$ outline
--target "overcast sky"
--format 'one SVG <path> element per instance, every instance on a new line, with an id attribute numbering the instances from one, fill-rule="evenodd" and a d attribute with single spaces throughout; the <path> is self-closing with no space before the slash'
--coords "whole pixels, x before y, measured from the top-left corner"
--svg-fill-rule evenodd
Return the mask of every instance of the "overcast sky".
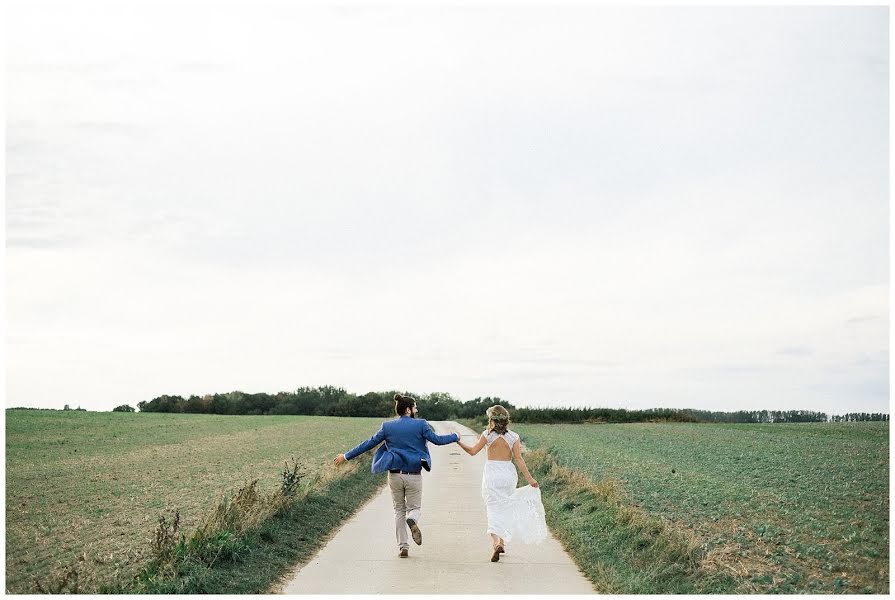
<path id="1" fill-rule="evenodd" d="M 501 397 L 519 405 L 803 409 L 831 412 L 888 411 L 888 81 L 888 11 L 887 7 L 664 8 L 556 7 L 444 8 L 302 8 L 271 4 L 20 2 L 7 4 L 7 406 L 61 407 L 67 403 L 101 411 L 166 394 L 281 391 L 330 383 L 356 393 L 386 389 Z"/>

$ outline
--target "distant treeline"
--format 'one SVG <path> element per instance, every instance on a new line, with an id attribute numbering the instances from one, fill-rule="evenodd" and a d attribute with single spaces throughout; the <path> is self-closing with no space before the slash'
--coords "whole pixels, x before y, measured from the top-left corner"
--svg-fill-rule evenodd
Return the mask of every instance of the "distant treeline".
<path id="1" fill-rule="evenodd" d="M 889 421 L 889 415 L 884 413 L 865 413 L 849 413 L 842 415 L 832 415 L 830 420 L 834 422 L 848 422 L 871 421 Z"/>
<path id="2" fill-rule="evenodd" d="M 418 399 L 417 404 L 421 417 L 432 420 L 467 419 L 484 415 L 486 409 L 495 404 L 501 404 L 510 409 L 516 409 L 513 405 L 498 398 L 485 397 L 462 402 L 445 393 L 436 393 L 421 395 L 399 390 L 371 392 L 361 395 L 352 394 L 341 388 L 324 386 L 320 387 L 300 387 L 294 392 L 280 392 L 274 395 L 263 393 L 252 394 L 236 391 L 223 394 L 209 394 L 201 397 L 194 395 L 185 399 L 180 396 L 162 395 L 148 402 L 142 400 L 137 406 L 141 412 L 161 412 L 233 415 L 303 415 L 326 416 L 377 417 L 394 416 L 394 394 L 398 393 L 412 396 Z"/>
<path id="3" fill-rule="evenodd" d="M 685 422 L 756 423 L 848 421 L 888 421 L 889 415 L 882 413 L 852 413 L 828 417 L 826 413 L 802 410 L 780 411 L 745 411 L 725 412 L 690 409 L 670 409 L 658 408 L 642 410 L 561 407 L 545 408 L 519 408 L 497 397 L 480 397 L 463 402 L 444 392 L 420 395 L 405 391 L 395 390 L 357 395 L 333 386 L 302 387 L 293 392 L 280 392 L 274 395 L 263 393 L 251 394 L 239 391 L 184 398 L 180 396 L 163 395 L 137 405 L 141 412 L 156 412 L 236 415 L 296 415 L 374 417 L 386 418 L 394 415 L 394 393 L 408 394 L 416 397 L 421 417 L 431 420 L 484 419 L 485 409 L 498 403 L 512 411 L 513 421 L 519 423 L 622 423 L 662 421 Z"/>
<path id="4" fill-rule="evenodd" d="M 828 420 L 827 413 L 803 410 L 777 411 L 761 410 L 724 412 L 687 409 L 699 422 L 744 423 L 781 423 L 824 422 Z"/>

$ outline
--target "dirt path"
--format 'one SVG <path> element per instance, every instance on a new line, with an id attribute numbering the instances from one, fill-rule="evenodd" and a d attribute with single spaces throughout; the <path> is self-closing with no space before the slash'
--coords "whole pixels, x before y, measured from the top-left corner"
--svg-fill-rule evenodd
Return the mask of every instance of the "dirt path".
<path id="1" fill-rule="evenodd" d="M 287 594 L 406 593 L 439 594 L 593 594 L 593 586 L 581 573 L 558 541 L 551 537 L 541 545 L 510 544 L 498 563 L 490 563 L 490 542 L 486 530 L 487 523 L 480 488 L 485 455 L 469 456 L 454 444 L 439 447 L 429 444 L 433 462 L 433 471 L 424 474 L 421 527 L 424 545 L 411 544 L 409 558 L 399 559 L 394 534 L 394 515 L 387 487 L 360 509 L 308 563 L 298 568 L 274 591 Z M 431 422 L 439 435 L 454 430 L 461 433 L 465 442 L 474 443 L 479 433 L 453 422 Z"/>

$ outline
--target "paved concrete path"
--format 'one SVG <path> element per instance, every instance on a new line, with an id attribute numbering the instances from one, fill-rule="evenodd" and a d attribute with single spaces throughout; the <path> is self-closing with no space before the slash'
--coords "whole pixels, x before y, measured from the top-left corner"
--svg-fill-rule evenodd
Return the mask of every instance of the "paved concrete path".
<path id="1" fill-rule="evenodd" d="M 440 446 L 430 445 L 433 462 L 432 472 L 424 472 L 421 528 L 423 535 L 423 545 L 411 544 L 409 558 L 399 559 L 394 533 L 394 514 L 388 488 L 377 494 L 337 531 L 333 538 L 305 565 L 298 567 L 275 592 L 291 594 L 344 594 L 348 593 L 387 594 L 415 593 L 420 594 L 594 594 L 593 586 L 581 573 L 558 541 L 552 536 L 541 545 L 510 544 L 498 563 L 490 563 L 490 539 L 486 532 L 487 520 L 480 490 L 485 452 L 471 458 L 455 444 Z M 439 435 L 454 430 L 464 435 L 463 442 L 473 444 L 480 434 L 454 422 L 431 422 Z"/>

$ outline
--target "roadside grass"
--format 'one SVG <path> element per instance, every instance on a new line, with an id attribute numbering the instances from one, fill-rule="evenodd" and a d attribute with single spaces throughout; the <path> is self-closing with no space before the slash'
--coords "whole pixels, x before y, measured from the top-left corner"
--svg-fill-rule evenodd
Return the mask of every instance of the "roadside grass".
<path id="1" fill-rule="evenodd" d="M 742 425 L 738 424 L 665 424 L 607 425 L 516 425 L 543 480 L 545 507 L 550 525 L 600 591 L 619 593 L 887 593 L 889 589 L 888 484 L 888 423 Z"/>
<path id="2" fill-rule="evenodd" d="M 253 536 L 287 535 L 294 556 L 318 545 L 337 515 L 358 507 L 382 482 L 368 472 L 330 468 L 332 457 L 367 437 L 380 426 L 381 419 L 282 416 L 274 417 L 107 413 L 7 410 L 6 550 L 7 592 L 20 593 L 63 591 L 91 592 L 121 588 L 134 580 L 152 558 L 152 542 L 159 526 L 159 516 L 180 513 L 179 532 L 196 532 L 208 515 L 236 489 L 258 479 L 253 488 L 259 497 L 271 497 L 282 485 L 283 464 L 294 457 L 306 468 L 307 496 L 272 514 L 266 514 L 234 536 L 224 532 L 216 541 L 223 549 L 212 569 L 216 574 L 224 563 L 236 565 L 258 553 Z M 331 516 L 312 519 L 302 506 L 332 507 Z M 226 544 L 244 544 L 250 550 L 229 552 Z M 246 585 L 273 581 L 243 576 Z M 278 551 L 269 554 L 274 563 Z M 211 581 L 217 576 L 203 575 Z"/>
<path id="3" fill-rule="evenodd" d="M 102 590 L 108 592 L 166 594 L 234 593 L 263 594 L 283 583 L 296 565 L 309 559 L 328 539 L 333 532 L 383 485 L 384 476 L 372 476 L 369 471 L 370 457 L 364 457 L 347 465 L 338 477 L 323 478 L 291 498 L 274 491 L 266 501 L 260 501 L 251 484 L 240 489 L 230 502 L 220 502 L 192 535 L 176 541 L 176 537 L 167 543 L 166 552 L 158 553 L 132 583 Z"/>
<path id="4" fill-rule="evenodd" d="M 705 553 L 698 540 L 687 532 L 676 529 L 630 504 L 618 480 L 608 479 L 596 483 L 581 473 L 561 466 L 543 450 L 526 451 L 526 462 L 542 488 L 549 526 L 573 556 L 599 593 L 617 594 L 667 593 L 686 594 L 731 593 L 735 587 L 733 578 L 704 564 Z"/>

